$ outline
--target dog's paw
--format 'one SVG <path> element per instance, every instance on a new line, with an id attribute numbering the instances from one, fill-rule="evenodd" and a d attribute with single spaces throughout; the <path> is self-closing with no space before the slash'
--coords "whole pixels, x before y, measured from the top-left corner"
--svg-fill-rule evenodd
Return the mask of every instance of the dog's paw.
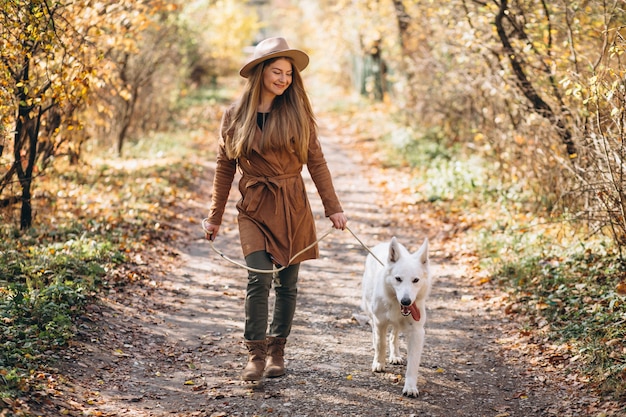
<path id="1" fill-rule="evenodd" d="M 384 364 L 381 363 L 377 361 L 374 361 L 372 364 L 372 371 L 375 372 L 383 372 L 384 370 Z"/>
<path id="2" fill-rule="evenodd" d="M 389 360 L 390 364 L 397 365 L 403 365 L 407 362 L 402 357 L 398 356 L 390 356 Z"/>
<path id="3" fill-rule="evenodd" d="M 402 393 L 405 397 L 415 398 L 419 397 L 419 391 L 416 385 L 411 385 L 405 384 Z"/>

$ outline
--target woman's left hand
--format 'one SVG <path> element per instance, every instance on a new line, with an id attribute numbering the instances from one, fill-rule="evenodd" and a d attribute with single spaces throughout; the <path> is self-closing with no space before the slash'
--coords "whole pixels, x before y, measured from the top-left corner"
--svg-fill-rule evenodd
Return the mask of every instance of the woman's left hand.
<path id="1" fill-rule="evenodd" d="M 330 215 L 329 218 L 333 224 L 334 229 L 346 230 L 345 229 L 347 225 L 347 218 L 343 212 L 341 212 Z"/>

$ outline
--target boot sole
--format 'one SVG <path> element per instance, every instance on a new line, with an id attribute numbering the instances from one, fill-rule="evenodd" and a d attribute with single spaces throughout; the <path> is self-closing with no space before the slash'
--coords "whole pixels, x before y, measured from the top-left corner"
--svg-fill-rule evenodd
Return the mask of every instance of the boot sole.
<path id="1" fill-rule="evenodd" d="M 261 375 L 261 376 L 257 378 L 247 377 L 242 376 L 241 379 L 242 381 L 247 382 L 258 382 L 262 380 L 264 376 L 265 375 Z"/>
<path id="2" fill-rule="evenodd" d="M 283 371 L 282 373 L 265 373 L 264 376 L 268 378 L 275 378 L 279 377 L 284 376 L 286 372 Z"/>

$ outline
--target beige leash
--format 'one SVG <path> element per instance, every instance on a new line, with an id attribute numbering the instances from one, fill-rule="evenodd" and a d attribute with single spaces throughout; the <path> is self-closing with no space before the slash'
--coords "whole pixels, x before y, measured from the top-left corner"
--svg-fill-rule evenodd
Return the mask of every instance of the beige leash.
<path id="1" fill-rule="evenodd" d="M 212 249 L 220 256 L 227 261 L 245 269 L 251 272 L 260 273 L 272 273 L 281 271 L 288 266 L 282 266 L 279 268 L 274 267 L 272 270 L 262 270 L 249 267 L 230 258 L 216 248 L 212 239 L 210 239 L 209 242 Z M 331 228 L 314 242 L 293 256 L 289 261 L 289 264 L 300 255 L 313 247 L 329 235 L 332 231 L 337 229 Z M 384 266 L 384 264 L 357 236 L 347 225 L 346 228 L 359 243 L 364 248 L 382 265 Z M 210 234 L 205 223 L 208 223 L 208 219 L 206 218 L 202 220 L 202 229 L 206 234 Z"/>

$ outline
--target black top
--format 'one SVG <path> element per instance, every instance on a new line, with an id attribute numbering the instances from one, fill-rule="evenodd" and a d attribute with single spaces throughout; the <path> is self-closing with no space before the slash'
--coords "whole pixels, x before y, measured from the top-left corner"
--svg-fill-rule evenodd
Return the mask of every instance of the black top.
<path id="1" fill-rule="evenodd" d="M 262 131 L 266 122 L 269 116 L 269 112 L 267 113 L 257 112 L 257 124 Z"/>

